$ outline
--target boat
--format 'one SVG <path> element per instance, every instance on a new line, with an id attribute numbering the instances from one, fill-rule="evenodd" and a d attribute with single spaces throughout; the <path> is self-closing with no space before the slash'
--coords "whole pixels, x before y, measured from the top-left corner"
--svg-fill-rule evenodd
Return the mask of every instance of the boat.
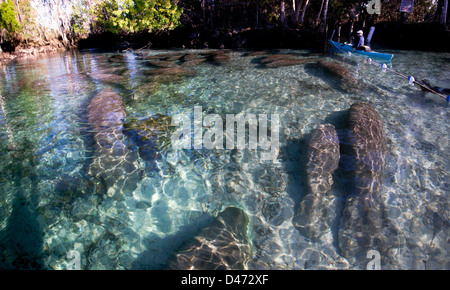
<path id="1" fill-rule="evenodd" d="M 394 55 L 392 54 L 381 53 L 372 51 L 368 51 L 358 50 L 352 46 L 345 43 L 341 43 L 333 41 L 330 38 L 329 42 L 331 46 L 331 50 L 336 52 L 345 53 L 349 53 L 347 52 L 353 53 L 357 55 L 359 55 L 384 62 L 390 62 L 392 59 Z"/>

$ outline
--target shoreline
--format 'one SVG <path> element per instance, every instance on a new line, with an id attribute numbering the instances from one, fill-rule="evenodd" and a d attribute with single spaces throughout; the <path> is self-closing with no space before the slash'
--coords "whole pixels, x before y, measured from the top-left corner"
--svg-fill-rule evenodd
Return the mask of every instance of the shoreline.
<path id="1" fill-rule="evenodd" d="M 4 65 L 15 59 L 44 55 L 67 50 L 97 49 L 105 51 L 119 51 L 149 49 L 244 49 L 252 50 L 271 49 L 309 49 L 313 52 L 324 52 L 325 44 L 332 33 L 332 29 L 325 34 L 313 29 L 309 29 L 305 27 L 293 29 L 272 26 L 270 27 L 218 28 L 212 31 L 201 27 L 179 27 L 173 30 L 153 33 L 138 33 L 126 35 L 106 33 L 92 35 L 80 40 L 74 45 L 66 46 L 62 41 L 56 40 L 47 41 L 45 45 L 38 45 L 18 46 L 14 52 L 0 52 L 0 65 Z M 386 23 L 377 23 L 373 42 L 375 48 L 380 47 L 387 49 L 416 50 L 430 52 L 450 52 L 450 47 L 444 46 L 450 38 L 450 31 L 443 27 L 432 23 L 412 24 Z M 348 40 L 342 33 L 341 42 Z M 441 42 L 437 43 L 432 41 L 441 39 Z"/>

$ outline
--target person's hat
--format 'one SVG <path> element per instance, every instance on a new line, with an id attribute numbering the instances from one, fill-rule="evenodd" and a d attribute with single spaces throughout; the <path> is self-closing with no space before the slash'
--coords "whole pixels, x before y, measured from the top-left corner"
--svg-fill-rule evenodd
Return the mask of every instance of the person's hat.
<path id="1" fill-rule="evenodd" d="M 363 32 L 364 31 L 361 30 L 357 31 L 357 34 L 363 34 Z"/>

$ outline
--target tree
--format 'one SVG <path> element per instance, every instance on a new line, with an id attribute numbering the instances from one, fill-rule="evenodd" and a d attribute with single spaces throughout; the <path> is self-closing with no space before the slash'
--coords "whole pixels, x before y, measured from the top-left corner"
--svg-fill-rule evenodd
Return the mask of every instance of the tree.
<path id="1" fill-rule="evenodd" d="M 14 10 L 14 6 L 13 1 L 9 0 L 0 4 L 0 27 L 2 30 L 5 29 L 10 33 L 12 33 L 16 32 L 19 28 L 20 27 L 18 22 L 16 18 L 16 15 Z"/>
<path id="2" fill-rule="evenodd" d="M 14 6 L 13 1 L 9 0 L 0 4 L 0 23 L 1 37 L 0 41 L 2 49 L 6 51 L 14 51 L 17 42 L 14 36 L 16 32 L 20 27 L 18 20 L 17 22 L 16 15 L 14 10 Z"/>
<path id="3" fill-rule="evenodd" d="M 448 0 L 444 0 L 443 8 L 442 10 L 442 14 L 441 18 L 440 23 L 445 25 L 446 23 L 447 16 L 448 4 Z"/>
<path id="4" fill-rule="evenodd" d="M 282 26 L 285 27 L 286 25 L 286 17 L 285 8 L 286 4 L 285 6 L 285 1 L 283 0 L 281 0 L 280 7 L 281 5 L 280 10 L 280 21 Z"/>
<path id="5" fill-rule="evenodd" d="M 106 31 L 117 33 L 121 32 L 126 33 L 145 31 L 172 29 L 179 25 L 179 19 L 182 13 L 182 9 L 177 6 L 177 1 L 169 0 L 108 0 L 95 7 L 94 12 L 97 21 L 96 25 L 101 27 Z"/>
<path id="6" fill-rule="evenodd" d="M 304 23 L 304 21 L 307 5 L 308 7 L 309 0 L 306 0 L 306 2 L 304 6 L 300 20 L 300 23 Z"/>

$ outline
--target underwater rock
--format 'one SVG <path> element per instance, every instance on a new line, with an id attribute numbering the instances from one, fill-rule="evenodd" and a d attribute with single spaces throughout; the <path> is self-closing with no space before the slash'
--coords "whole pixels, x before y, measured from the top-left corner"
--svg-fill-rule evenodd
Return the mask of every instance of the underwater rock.
<path id="1" fill-rule="evenodd" d="M 339 243 L 342 253 L 352 264 L 359 262 L 364 266 L 367 261 L 366 255 L 369 250 L 378 250 L 386 258 L 388 248 L 395 245 L 391 238 L 388 244 L 387 239 L 391 234 L 381 231 L 385 228 L 384 215 L 384 205 L 381 199 L 380 194 L 386 150 L 386 139 L 383 122 L 380 116 L 368 103 L 354 103 L 349 110 L 349 141 L 352 148 L 351 153 L 353 165 L 353 187 L 355 191 L 348 196 L 341 220 L 341 224 L 339 232 Z"/>
<path id="2" fill-rule="evenodd" d="M 126 115 L 125 109 L 121 96 L 111 89 L 104 89 L 95 95 L 91 100 L 87 108 L 87 118 L 92 127 L 94 134 L 95 146 L 94 157 L 89 167 L 89 175 L 100 178 L 106 187 L 108 196 L 118 196 L 119 191 L 127 192 L 131 192 L 136 188 L 141 176 L 141 172 L 135 162 L 137 157 L 135 153 L 129 150 L 124 143 L 122 131 L 123 129 L 123 121 Z"/>
<path id="3" fill-rule="evenodd" d="M 346 68 L 339 64 L 335 62 L 325 61 L 318 61 L 318 64 L 321 69 L 330 75 L 338 79 L 343 90 L 351 92 L 356 91 L 357 91 L 359 85 L 357 79 L 355 79 L 350 71 Z"/>
<path id="4" fill-rule="evenodd" d="M 313 131 L 308 144 L 308 153 L 309 159 L 307 165 L 307 179 L 310 192 L 301 202 L 297 212 L 293 219 L 294 226 L 305 236 L 311 239 L 316 240 L 331 227 L 331 223 L 335 214 L 329 211 L 330 205 L 333 202 L 334 198 L 328 195 L 333 183 L 332 174 L 338 167 L 340 157 L 339 146 L 339 140 L 334 126 L 330 124 L 323 124 Z"/>
<path id="5" fill-rule="evenodd" d="M 243 210 L 233 207 L 227 207 L 210 225 L 205 228 L 195 237 L 180 247 L 176 254 L 170 260 L 168 264 L 168 269 L 179 270 L 241 270 L 246 268 L 246 263 L 250 256 L 250 248 L 247 233 L 247 229 L 249 220 Z"/>
<path id="6" fill-rule="evenodd" d="M 166 115 L 156 114 L 144 120 L 127 122 L 124 126 L 124 133 L 139 147 L 139 156 L 143 159 L 152 161 L 159 158 L 161 152 L 170 145 L 171 137 L 174 127 L 171 126 L 172 118 Z"/>

